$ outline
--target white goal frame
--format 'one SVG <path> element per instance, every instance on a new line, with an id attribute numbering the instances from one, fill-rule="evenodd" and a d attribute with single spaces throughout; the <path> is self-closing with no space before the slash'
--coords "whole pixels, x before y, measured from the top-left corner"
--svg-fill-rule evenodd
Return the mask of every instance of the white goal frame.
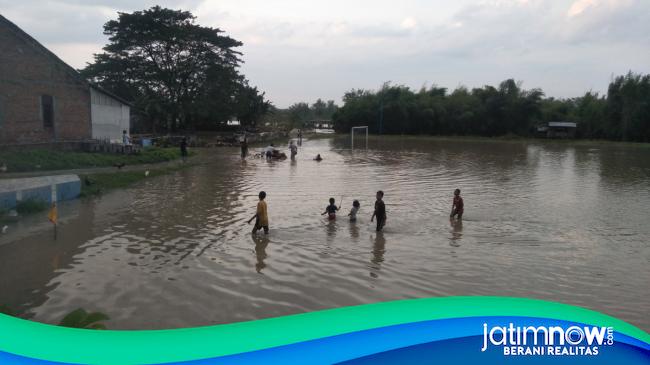
<path id="1" fill-rule="evenodd" d="M 366 147 L 364 148 L 368 149 L 368 126 L 356 126 L 351 128 L 351 148 L 353 151 L 354 147 L 354 133 L 355 129 L 365 129 L 365 135 Z"/>

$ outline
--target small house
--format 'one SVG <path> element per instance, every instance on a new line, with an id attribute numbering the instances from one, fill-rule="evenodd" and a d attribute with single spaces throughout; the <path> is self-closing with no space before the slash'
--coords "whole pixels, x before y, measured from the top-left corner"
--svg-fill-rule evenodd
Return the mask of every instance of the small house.
<path id="1" fill-rule="evenodd" d="M 560 121 L 555 121 L 553 122 L 548 122 L 547 124 L 538 126 L 537 128 L 537 132 L 539 136 L 549 138 L 575 138 L 577 127 L 577 123 L 572 122 Z"/>

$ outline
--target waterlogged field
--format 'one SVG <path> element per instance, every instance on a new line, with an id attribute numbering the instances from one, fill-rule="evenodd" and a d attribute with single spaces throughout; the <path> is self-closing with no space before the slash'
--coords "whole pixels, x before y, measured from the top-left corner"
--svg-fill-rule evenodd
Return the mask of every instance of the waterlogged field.
<path id="1" fill-rule="evenodd" d="M 258 159 L 239 160 L 237 149 L 214 149 L 208 163 L 140 182 L 127 189 L 61 205 L 57 241 L 45 217 L 35 216 L 11 226 L 0 238 L 0 302 L 37 321 L 56 323 L 67 313 L 79 307 L 109 314 L 108 328 L 137 329 L 188 327 L 255 319 L 386 300 L 453 295 L 490 295 L 531 297 L 579 305 L 618 317 L 649 331 L 650 322 L 650 148 L 612 144 L 476 141 L 392 137 L 370 139 L 369 149 L 350 151 L 347 137 L 305 141 L 295 161 L 268 162 Z M 246 222 L 254 213 L 258 191 L 266 190 L 271 230 L 269 236 L 253 236 Z M 371 221 L 375 190 L 384 189 L 388 218 L 385 232 L 377 234 Z M 466 212 L 462 224 L 451 224 L 448 218 L 454 188 L 461 188 Z M 343 203 L 343 213 L 332 223 L 321 216 L 330 196 Z M 354 198 L 360 200 L 359 220 L 353 225 L 345 219 Z M 319 152 L 325 158 L 321 163 L 311 160 Z"/>

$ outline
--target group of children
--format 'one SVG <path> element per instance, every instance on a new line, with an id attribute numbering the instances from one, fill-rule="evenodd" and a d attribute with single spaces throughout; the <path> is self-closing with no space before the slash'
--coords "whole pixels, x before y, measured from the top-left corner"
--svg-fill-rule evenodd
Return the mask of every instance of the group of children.
<path id="1" fill-rule="evenodd" d="M 265 234 L 268 234 L 269 228 L 267 206 L 265 201 L 266 193 L 262 190 L 259 194 L 259 201 L 257 205 L 256 213 L 248 222 L 249 225 L 254 218 L 256 221 L 252 232 L 255 233 L 263 228 Z M 385 225 L 387 220 L 385 204 L 383 200 L 384 194 L 381 190 L 376 192 L 376 199 L 373 214 L 371 218 L 371 223 L 376 219 L 376 231 L 381 231 Z M 452 204 L 452 210 L 450 215 L 450 219 L 456 218 L 461 221 L 464 210 L 464 203 L 460 193 L 460 189 L 454 190 L 454 196 Z M 328 219 L 332 220 L 336 219 L 336 212 L 340 210 L 341 206 L 336 206 L 334 198 L 329 198 L 329 204 L 321 215 L 328 215 Z M 361 205 L 358 200 L 354 200 L 350 211 L 348 215 L 350 222 L 355 222 L 357 218 L 357 214 Z"/>

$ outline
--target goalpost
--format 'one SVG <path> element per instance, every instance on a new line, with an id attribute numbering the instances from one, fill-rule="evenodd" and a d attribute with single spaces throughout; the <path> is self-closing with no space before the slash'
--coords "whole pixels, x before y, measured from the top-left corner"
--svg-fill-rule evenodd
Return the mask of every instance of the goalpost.
<path id="1" fill-rule="evenodd" d="M 355 129 L 365 129 L 365 134 L 366 150 L 368 147 L 368 126 L 356 126 L 351 128 L 351 148 L 353 151 L 354 147 L 354 133 Z"/>

